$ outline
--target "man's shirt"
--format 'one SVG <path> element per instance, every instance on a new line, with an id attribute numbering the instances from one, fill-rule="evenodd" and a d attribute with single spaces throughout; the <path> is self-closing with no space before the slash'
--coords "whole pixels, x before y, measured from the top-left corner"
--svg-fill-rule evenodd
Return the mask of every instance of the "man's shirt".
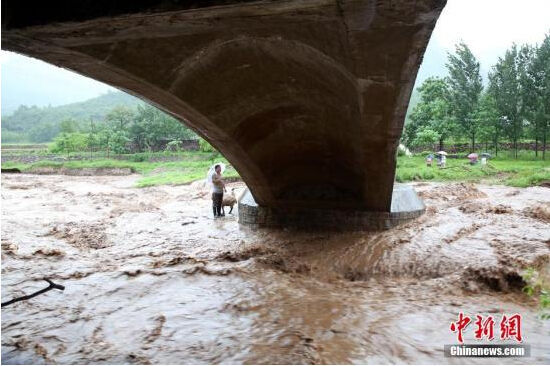
<path id="1" fill-rule="evenodd" d="M 213 192 L 216 193 L 223 193 L 223 188 L 224 186 L 221 174 L 214 173 L 212 177 L 213 188 Z"/>

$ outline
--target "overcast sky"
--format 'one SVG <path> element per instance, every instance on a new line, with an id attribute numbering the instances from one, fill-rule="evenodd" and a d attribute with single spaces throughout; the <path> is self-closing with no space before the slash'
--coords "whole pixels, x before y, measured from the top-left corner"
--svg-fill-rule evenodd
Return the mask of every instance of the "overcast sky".
<path id="1" fill-rule="evenodd" d="M 545 35 L 550 32 L 550 0 L 448 0 L 447 4 L 440 17 L 433 33 L 431 41 L 435 41 L 444 47 L 451 50 L 458 41 L 463 40 L 481 62 L 493 64 L 496 60 L 493 55 L 500 54 L 514 42 L 518 44 L 528 43 L 530 44 L 541 43 Z"/>
<path id="2" fill-rule="evenodd" d="M 461 40 L 465 41 L 482 64 L 482 70 L 485 74 L 489 69 L 512 43 L 540 43 L 550 30 L 550 0 L 449 0 L 436 26 L 417 80 L 422 80 L 429 75 L 444 73 L 444 64 L 446 60 L 446 51 L 452 51 L 456 43 Z M 80 101 L 94 97 L 113 89 L 106 85 L 45 63 L 9 52 L 1 51 L 2 103 L 3 114 L 13 111 L 19 104 L 36 105 L 57 105 Z"/>

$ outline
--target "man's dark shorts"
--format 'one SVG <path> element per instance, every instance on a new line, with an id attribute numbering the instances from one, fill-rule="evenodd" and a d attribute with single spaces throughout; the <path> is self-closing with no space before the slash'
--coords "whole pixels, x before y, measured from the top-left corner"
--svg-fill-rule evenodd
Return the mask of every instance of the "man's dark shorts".
<path id="1" fill-rule="evenodd" d="M 214 207 L 221 207 L 223 200 L 223 193 L 212 193 L 213 208 Z"/>

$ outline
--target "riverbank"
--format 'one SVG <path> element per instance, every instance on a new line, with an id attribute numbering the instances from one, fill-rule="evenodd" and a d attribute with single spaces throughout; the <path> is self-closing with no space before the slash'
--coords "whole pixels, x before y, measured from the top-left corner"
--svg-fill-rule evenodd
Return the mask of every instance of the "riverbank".
<path id="1" fill-rule="evenodd" d="M 550 184 L 550 160 L 543 160 L 523 157 L 519 159 L 508 157 L 499 157 L 488 161 L 487 165 L 483 166 L 479 163 L 471 166 L 466 158 L 453 159 L 448 158 L 444 169 L 438 168 L 434 162 L 432 167 L 426 167 L 425 156 L 416 156 L 410 157 L 402 156 L 397 159 L 396 182 L 432 181 L 437 182 L 456 182 L 460 181 L 467 182 L 493 184 L 502 184 L 515 187 L 523 187 L 536 186 L 542 184 Z"/>
<path id="2" fill-rule="evenodd" d="M 215 153 L 193 152 L 170 152 L 133 154 L 107 158 L 103 157 L 90 159 L 80 154 L 75 154 L 68 157 L 57 155 L 26 155 L 21 152 L 17 155 L 3 156 L 2 169 L 18 169 L 22 172 L 40 174 L 64 174 L 79 175 L 78 170 L 91 170 L 136 173 L 142 176 L 136 183 L 136 187 L 188 184 L 199 179 L 203 179 L 208 168 L 216 162 L 221 161 L 229 166 L 224 176 L 236 180 L 240 174 L 220 155 Z M 447 167 L 440 170 L 437 166 L 427 167 L 423 156 L 397 157 L 396 181 L 401 183 L 408 182 L 428 181 L 439 182 L 465 181 L 492 184 L 503 184 L 516 187 L 524 187 L 550 184 L 550 159 L 545 161 L 523 153 L 520 159 L 514 159 L 510 157 L 500 157 L 490 160 L 486 166 L 470 165 L 466 159 L 447 159 Z"/>
<path id="3" fill-rule="evenodd" d="M 157 153 L 125 155 L 115 158 L 86 159 L 79 155 L 66 158 L 58 155 L 56 160 L 50 160 L 52 156 L 48 156 L 43 160 L 33 161 L 41 155 L 34 155 L 31 163 L 26 156 L 18 156 L 12 160 L 2 159 L 2 169 L 17 169 L 21 172 L 32 174 L 58 174 L 79 175 L 77 171 L 108 171 L 119 172 L 124 171 L 128 174 L 136 173 L 141 176 L 135 183 L 138 188 L 161 185 L 173 185 L 188 184 L 194 181 L 204 178 L 210 166 L 217 162 L 221 162 L 227 164 L 227 169 L 224 173 L 225 177 L 231 179 L 238 178 L 238 174 L 232 166 L 221 155 L 214 153 L 192 152 L 181 152 L 179 153 Z"/>

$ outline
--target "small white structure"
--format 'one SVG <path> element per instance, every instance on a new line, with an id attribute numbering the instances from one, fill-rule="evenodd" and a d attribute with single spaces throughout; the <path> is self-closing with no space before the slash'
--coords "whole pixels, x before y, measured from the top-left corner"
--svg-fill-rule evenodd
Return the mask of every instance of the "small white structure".
<path id="1" fill-rule="evenodd" d="M 400 151 L 404 152 L 405 155 L 409 157 L 413 156 L 412 155 L 412 154 L 408 148 L 404 145 L 403 144 L 399 144 L 398 149 Z"/>

